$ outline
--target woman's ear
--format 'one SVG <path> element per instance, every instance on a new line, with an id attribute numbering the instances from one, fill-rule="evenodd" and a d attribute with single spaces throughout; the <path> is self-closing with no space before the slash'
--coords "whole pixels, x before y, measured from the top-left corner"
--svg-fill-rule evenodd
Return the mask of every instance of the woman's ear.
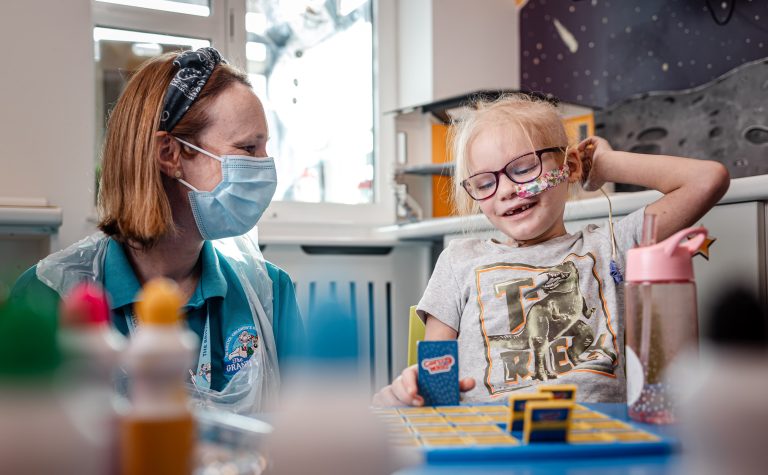
<path id="1" fill-rule="evenodd" d="M 158 131 L 155 135 L 155 157 L 162 172 L 170 177 L 175 177 L 181 172 L 180 155 L 181 149 L 177 141 L 173 139 L 171 135 L 163 131 Z"/>
<path id="2" fill-rule="evenodd" d="M 565 156 L 566 163 L 569 168 L 570 174 L 568 180 L 569 183 L 582 183 L 583 164 L 579 156 L 578 149 L 575 147 L 568 147 L 566 150 L 566 158 Z"/>

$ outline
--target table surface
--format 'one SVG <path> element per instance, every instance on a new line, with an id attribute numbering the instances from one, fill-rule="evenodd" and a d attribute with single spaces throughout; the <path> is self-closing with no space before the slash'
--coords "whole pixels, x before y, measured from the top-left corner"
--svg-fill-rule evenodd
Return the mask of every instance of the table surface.
<path id="1" fill-rule="evenodd" d="M 608 475 L 656 475 L 681 473 L 682 458 L 679 454 L 628 457 L 627 456 L 617 457 L 549 460 L 531 461 L 531 460 L 495 462 L 463 463 L 457 464 L 423 465 L 406 468 L 395 473 L 399 475 L 475 474 L 479 474 L 546 475 Z M 618 420 L 628 420 L 626 404 L 596 403 L 594 404 L 583 404 L 591 409 L 604 413 Z M 632 422 L 646 431 L 669 437 L 676 437 L 676 428 L 672 426 L 656 426 Z"/>

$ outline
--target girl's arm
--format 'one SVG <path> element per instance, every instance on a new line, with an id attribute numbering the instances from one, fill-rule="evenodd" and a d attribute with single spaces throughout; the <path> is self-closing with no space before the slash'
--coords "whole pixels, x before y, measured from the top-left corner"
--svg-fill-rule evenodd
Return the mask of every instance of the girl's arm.
<path id="1" fill-rule="evenodd" d="M 605 139 L 598 137 L 590 137 L 579 144 L 577 149 L 586 169 L 591 169 L 585 187 L 589 190 L 596 190 L 606 182 L 616 182 L 643 186 L 663 192 L 664 196 L 647 207 L 646 213 L 655 214 L 657 225 L 657 239 L 662 240 L 678 231 L 694 224 L 717 203 L 727 190 L 730 183 L 728 170 L 719 162 L 662 155 L 650 155 L 618 151 L 614 151 Z"/>
<path id="2" fill-rule="evenodd" d="M 408 366 L 390 385 L 383 388 L 373 397 L 373 405 L 380 406 L 398 406 L 407 405 L 420 406 L 424 405 L 424 399 L 418 393 L 418 385 L 417 381 L 418 371 L 417 365 Z M 455 340 L 458 332 L 431 315 L 427 314 L 425 340 Z M 460 392 L 468 391 L 474 388 L 475 382 L 473 378 L 463 378 L 459 383 Z"/>

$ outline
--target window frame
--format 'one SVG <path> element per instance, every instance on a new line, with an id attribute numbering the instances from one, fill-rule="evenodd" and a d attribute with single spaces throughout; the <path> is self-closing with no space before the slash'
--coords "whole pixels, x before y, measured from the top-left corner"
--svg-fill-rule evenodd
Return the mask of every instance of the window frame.
<path id="1" fill-rule="evenodd" d="M 106 3 L 93 0 L 93 27 L 100 27 L 139 31 L 194 38 L 207 39 L 224 54 L 228 51 L 227 30 L 228 25 L 226 0 L 211 0 L 210 15 L 206 17 L 116 4 Z"/>

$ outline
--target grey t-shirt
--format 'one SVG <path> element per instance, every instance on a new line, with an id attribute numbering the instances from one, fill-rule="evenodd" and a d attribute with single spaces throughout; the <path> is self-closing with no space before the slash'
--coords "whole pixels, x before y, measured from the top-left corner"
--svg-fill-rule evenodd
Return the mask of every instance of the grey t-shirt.
<path id="1" fill-rule="evenodd" d="M 463 396 L 465 401 L 489 401 L 521 391 L 534 391 L 537 384 L 578 384 L 577 400 L 588 402 L 621 402 L 626 400 L 626 384 L 623 366 L 624 338 L 623 293 L 610 274 L 611 248 L 610 232 L 607 224 L 603 226 L 590 225 L 575 234 L 568 234 L 530 247 L 514 247 L 489 239 L 458 239 L 451 242 L 441 254 L 417 310 L 422 319 L 428 313 L 458 332 L 460 377 L 475 377 L 477 387 Z M 644 208 L 614 223 L 618 266 L 623 274 L 626 250 L 638 244 L 641 236 Z"/>

